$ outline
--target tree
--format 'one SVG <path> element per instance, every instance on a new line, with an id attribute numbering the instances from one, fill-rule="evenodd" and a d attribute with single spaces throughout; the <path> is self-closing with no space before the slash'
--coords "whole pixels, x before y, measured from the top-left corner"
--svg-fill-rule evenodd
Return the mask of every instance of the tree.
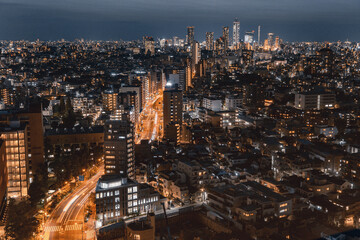
<path id="1" fill-rule="evenodd" d="M 38 168 L 34 176 L 34 180 L 31 184 L 29 188 L 29 192 L 28 193 L 30 197 L 30 201 L 32 205 L 32 206 L 36 206 L 40 201 L 40 200 L 44 198 L 46 193 L 48 190 L 48 176 L 47 165 L 43 164 L 38 167 Z"/>
<path id="2" fill-rule="evenodd" d="M 61 97 L 60 100 L 60 108 L 59 106 L 60 113 L 61 115 L 65 114 L 66 110 L 65 103 L 63 97 Z"/>
<path id="3" fill-rule="evenodd" d="M 39 223 L 37 219 L 34 217 L 35 209 L 31 206 L 30 202 L 26 200 L 18 202 L 16 203 L 14 199 L 10 199 L 10 202 L 8 207 L 9 211 L 8 212 L 8 216 L 5 228 L 5 239 L 23 240 L 28 239 L 33 239 Z"/>
<path id="4" fill-rule="evenodd" d="M 66 105 L 65 108 L 66 112 L 68 112 L 72 111 L 73 113 L 73 108 L 70 97 L 68 97 L 66 101 Z"/>
<path id="5" fill-rule="evenodd" d="M 74 112 L 70 98 L 67 98 L 65 110 L 65 115 L 63 115 L 63 120 L 62 118 L 65 127 L 67 128 L 71 128 L 75 125 L 76 121 L 76 116 Z"/>

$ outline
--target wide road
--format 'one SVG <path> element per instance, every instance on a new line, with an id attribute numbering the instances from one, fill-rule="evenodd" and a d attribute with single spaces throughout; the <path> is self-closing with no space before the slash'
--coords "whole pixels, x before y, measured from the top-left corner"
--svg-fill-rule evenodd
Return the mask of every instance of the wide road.
<path id="1" fill-rule="evenodd" d="M 136 140 L 136 144 L 139 144 L 141 140 L 149 140 L 149 142 L 153 141 L 158 140 L 161 138 L 161 129 L 160 131 L 162 112 L 162 97 L 159 93 L 154 99 L 149 101 L 141 113 L 140 117 L 140 121 L 141 131 L 139 125 L 136 130 L 137 134 L 135 135 L 137 136 Z"/>
<path id="2" fill-rule="evenodd" d="M 45 224 L 44 233 L 43 239 L 48 240 L 48 239 L 55 240 L 69 239 L 74 240 L 91 239 L 95 238 L 88 238 L 95 227 L 93 224 L 93 229 L 86 229 L 84 222 L 84 213 L 86 205 L 92 192 L 95 192 L 95 188 L 98 180 L 103 174 L 103 168 L 99 168 L 102 169 L 95 175 L 90 179 L 86 181 L 72 193 L 66 198 L 62 201 L 59 204 L 53 212 Z"/>

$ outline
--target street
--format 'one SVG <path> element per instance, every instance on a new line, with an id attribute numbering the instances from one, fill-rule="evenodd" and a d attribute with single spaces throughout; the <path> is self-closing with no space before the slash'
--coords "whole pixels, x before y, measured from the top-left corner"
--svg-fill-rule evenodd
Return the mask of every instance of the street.
<path id="1" fill-rule="evenodd" d="M 88 224 L 84 223 L 84 215 L 85 207 L 87 203 L 92 192 L 94 192 L 98 179 L 103 175 L 103 169 L 95 175 L 90 179 L 86 181 L 72 193 L 67 197 L 63 200 L 60 203 L 54 210 L 49 218 L 45 223 L 43 239 L 47 240 L 50 239 L 56 240 L 65 239 L 70 239 L 74 240 L 83 239 L 94 239 L 93 233 L 95 234 L 94 230 L 95 226 L 91 223 L 91 219 Z M 86 229 L 86 226 L 90 226 L 90 229 Z"/>
<path id="2" fill-rule="evenodd" d="M 161 129 L 162 125 L 162 95 L 158 94 L 155 98 L 147 103 L 145 107 L 141 113 L 140 118 L 139 125 L 136 130 L 136 144 L 138 144 L 143 140 L 149 140 L 149 142 L 151 142 L 159 139 L 162 137 L 161 133 L 162 133 Z"/>

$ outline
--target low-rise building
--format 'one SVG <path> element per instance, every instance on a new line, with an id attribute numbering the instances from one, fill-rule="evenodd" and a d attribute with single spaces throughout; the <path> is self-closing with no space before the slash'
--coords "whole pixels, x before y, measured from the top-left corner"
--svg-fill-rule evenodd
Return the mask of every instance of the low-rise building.
<path id="1" fill-rule="evenodd" d="M 121 175 L 104 175 L 99 180 L 96 187 L 96 213 L 98 220 L 98 226 L 100 226 L 119 219 L 130 216 L 155 211 L 161 209 L 161 202 L 165 200 L 163 197 L 150 186 L 146 184 L 140 184 Z"/>

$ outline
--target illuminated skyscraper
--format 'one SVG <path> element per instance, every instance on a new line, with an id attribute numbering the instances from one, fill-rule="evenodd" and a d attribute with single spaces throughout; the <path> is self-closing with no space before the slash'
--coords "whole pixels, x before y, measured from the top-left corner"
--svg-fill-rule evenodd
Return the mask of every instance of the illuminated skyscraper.
<path id="1" fill-rule="evenodd" d="M 263 44 L 264 50 L 268 51 L 269 50 L 270 50 L 271 47 L 269 45 L 269 40 L 267 39 L 264 40 L 264 46 Z"/>
<path id="2" fill-rule="evenodd" d="M 279 36 L 276 36 L 274 46 L 275 49 L 279 49 L 280 47 L 280 40 Z"/>
<path id="3" fill-rule="evenodd" d="M 229 27 L 225 26 L 227 27 L 223 27 L 223 34 L 224 46 L 225 50 L 228 50 L 230 41 L 229 36 Z"/>
<path id="4" fill-rule="evenodd" d="M 188 26 L 187 29 L 187 43 L 190 47 L 193 44 L 194 40 L 194 26 Z"/>
<path id="5" fill-rule="evenodd" d="M 173 38 L 173 46 L 179 46 L 179 37 L 175 36 Z"/>
<path id="6" fill-rule="evenodd" d="M 260 47 L 261 43 L 261 27 L 259 24 L 258 29 L 258 44 Z"/>
<path id="7" fill-rule="evenodd" d="M 155 53 L 155 43 L 153 38 L 151 37 L 145 37 L 143 38 L 144 42 L 145 50 L 145 54 L 147 54 L 154 55 Z"/>
<path id="8" fill-rule="evenodd" d="M 250 31 L 252 32 L 246 32 L 244 38 L 244 42 L 252 45 L 254 41 L 254 31 Z"/>
<path id="9" fill-rule="evenodd" d="M 271 48 L 274 44 L 274 41 L 273 36 L 274 38 L 274 33 L 268 33 L 268 43 Z"/>
<path id="10" fill-rule="evenodd" d="M 129 121 L 123 109 L 119 109 L 111 116 L 110 120 L 106 121 L 105 126 L 104 140 L 105 162 L 105 175 L 111 175 L 124 174 L 131 179 L 135 179 L 135 158 L 134 127 L 133 123 Z"/>
<path id="11" fill-rule="evenodd" d="M 214 32 L 207 32 L 206 35 L 206 50 L 213 50 L 214 44 Z"/>
<path id="12" fill-rule="evenodd" d="M 200 54 L 199 43 L 195 41 L 193 42 L 192 51 L 192 65 L 193 69 L 195 69 L 195 65 L 198 64 L 200 58 Z"/>
<path id="13" fill-rule="evenodd" d="M 236 46 L 240 41 L 240 21 L 237 20 L 239 19 L 235 19 L 233 23 L 233 46 Z"/>

